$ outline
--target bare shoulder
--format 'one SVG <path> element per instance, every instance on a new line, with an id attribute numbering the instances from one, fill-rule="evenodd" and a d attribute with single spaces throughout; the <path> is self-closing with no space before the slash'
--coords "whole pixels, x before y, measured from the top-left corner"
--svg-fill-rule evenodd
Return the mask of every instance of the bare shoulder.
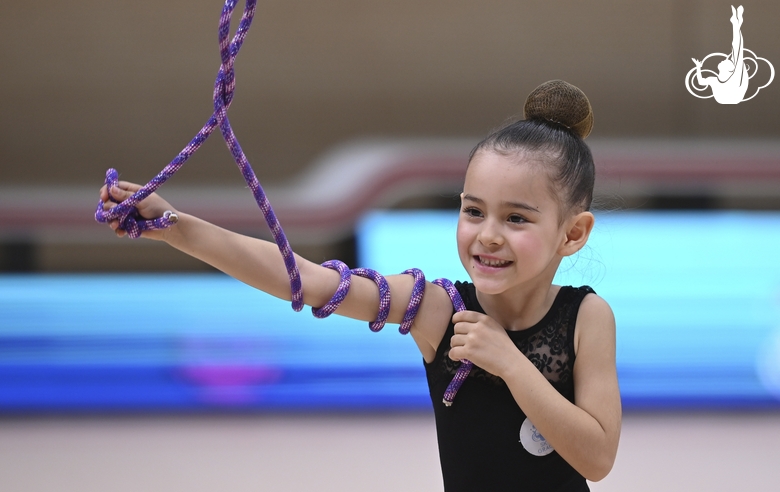
<path id="1" fill-rule="evenodd" d="M 584 338 L 595 342 L 608 343 L 611 339 L 614 346 L 615 330 L 615 320 L 613 311 L 607 302 L 601 297 L 594 293 L 585 296 L 580 306 L 576 322 L 574 346 L 575 348 L 575 354 L 579 355 L 579 348 L 583 339 Z"/>
<path id="2" fill-rule="evenodd" d="M 578 318 L 584 318 L 589 319 L 593 318 L 600 319 L 610 319 L 614 321 L 613 311 L 605 299 L 594 293 L 590 293 L 585 296 L 581 304 Z"/>

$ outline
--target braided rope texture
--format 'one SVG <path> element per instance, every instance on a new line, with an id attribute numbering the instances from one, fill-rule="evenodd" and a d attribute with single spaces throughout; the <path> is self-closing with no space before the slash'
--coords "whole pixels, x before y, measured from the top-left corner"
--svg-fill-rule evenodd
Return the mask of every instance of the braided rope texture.
<path id="1" fill-rule="evenodd" d="M 443 403 L 447 406 L 451 406 L 458 391 L 468 376 L 473 366 L 473 362 L 463 359 L 455 375 L 445 391 L 443 398 Z M 452 282 L 447 279 L 440 278 L 433 281 L 434 284 L 444 288 L 451 300 L 456 311 L 458 312 L 466 310 L 465 304 Z"/>
<path id="2" fill-rule="evenodd" d="M 104 202 L 100 199 L 95 214 L 95 220 L 103 224 L 118 219 L 120 228 L 124 229 L 130 238 L 139 238 L 143 231 L 164 229 L 174 224 L 178 218 L 168 212 L 159 218 L 148 221 L 139 214 L 136 205 L 155 191 L 180 169 L 214 131 L 218 127 L 236 163 L 253 194 L 284 260 L 285 267 L 289 275 L 293 310 L 300 311 L 303 307 L 303 292 L 300 274 L 290 245 L 267 197 L 240 145 L 230 124 L 227 113 L 233 98 L 236 84 L 234 69 L 234 62 L 243 43 L 255 13 L 257 0 L 246 0 L 243 14 L 234 37 L 228 42 L 231 16 L 239 0 L 226 0 L 220 16 L 218 34 L 221 63 L 215 82 L 213 95 L 214 111 L 203 127 L 187 145 L 158 175 L 123 202 L 119 202 L 110 195 L 111 187 L 118 183 L 119 175 L 115 169 L 108 169 L 104 183 L 108 186 L 110 201 L 117 204 L 104 211 Z M 390 311 L 390 290 L 387 280 L 376 271 L 364 268 L 350 269 L 342 261 L 330 260 L 321 265 L 340 273 L 339 285 L 331 300 L 321 308 L 311 308 L 315 317 L 324 318 L 334 313 L 347 296 L 353 274 L 372 280 L 378 286 L 380 299 L 377 319 L 368 325 L 375 333 L 384 327 Z M 425 290 L 425 278 L 421 270 L 413 268 L 402 272 L 413 276 L 414 283 L 411 297 L 399 329 L 400 334 L 408 334 L 419 309 Z M 465 380 L 471 368 L 471 363 L 464 360 L 445 393 L 444 404 L 451 405 L 456 393 Z M 438 279 L 433 282 L 446 289 L 457 311 L 465 310 L 463 302 L 453 284 L 448 279 Z"/>
<path id="3" fill-rule="evenodd" d="M 103 201 L 99 202 L 95 215 L 96 221 L 104 223 L 119 218 L 120 227 L 125 230 L 131 238 L 139 238 L 142 231 L 169 227 L 174 223 L 166 218 L 145 221 L 139 214 L 135 206 L 166 182 L 199 148 L 218 126 L 229 149 L 247 184 L 251 190 L 281 253 L 291 281 L 293 310 L 300 311 L 303 307 L 303 299 L 300 276 L 292 250 L 270 204 L 233 131 L 228 118 L 227 112 L 232 101 L 236 85 L 234 69 L 234 63 L 255 14 L 256 0 L 246 0 L 243 14 L 236 32 L 232 40 L 228 42 L 231 15 L 238 0 L 227 0 L 221 12 L 218 34 L 221 60 L 221 65 L 215 81 L 213 97 L 214 103 L 214 112 L 203 127 L 183 150 L 154 178 L 129 198 L 108 210 L 103 212 Z M 116 170 L 108 169 L 105 182 L 109 189 L 118 182 L 118 174 Z"/>

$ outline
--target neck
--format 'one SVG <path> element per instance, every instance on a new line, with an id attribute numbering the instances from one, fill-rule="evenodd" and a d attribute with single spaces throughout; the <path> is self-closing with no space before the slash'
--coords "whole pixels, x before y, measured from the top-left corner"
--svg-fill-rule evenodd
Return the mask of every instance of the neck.
<path id="1" fill-rule="evenodd" d="M 547 278 L 539 279 L 532 284 L 519 286 L 514 289 L 497 294 L 487 294 L 477 291 L 477 298 L 485 313 L 506 329 L 512 331 L 519 331 L 533 326 L 539 322 L 549 310 L 560 288 L 552 284 L 553 274 Z"/>

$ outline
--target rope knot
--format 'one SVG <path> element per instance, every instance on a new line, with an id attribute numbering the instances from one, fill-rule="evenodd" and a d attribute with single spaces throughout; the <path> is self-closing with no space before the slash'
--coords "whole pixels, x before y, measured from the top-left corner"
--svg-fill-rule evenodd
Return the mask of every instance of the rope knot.
<path id="1" fill-rule="evenodd" d="M 139 212 L 135 205 L 146 196 L 140 197 L 140 191 L 123 202 L 119 201 L 111 195 L 111 189 L 118 184 L 118 173 L 114 168 L 107 170 L 105 182 L 110 201 L 117 204 L 108 210 L 104 210 L 104 202 L 100 199 L 95 214 L 95 220 L 101 223 L 105 223 L 115 220 L 119 220 L 119 227 L 127 232 L 128 236 L 135 239 L 141 237 L 142 232 L 148 230 L 157 230 L 169 227 L 178 221 L 178 216 L 170 211 L 166 211 L 163 216 L 155 219 L 146 219 Z"/>

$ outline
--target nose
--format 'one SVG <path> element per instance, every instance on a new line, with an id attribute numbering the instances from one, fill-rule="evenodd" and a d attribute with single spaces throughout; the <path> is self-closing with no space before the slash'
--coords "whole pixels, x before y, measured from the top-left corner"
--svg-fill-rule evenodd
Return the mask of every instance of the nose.
<path id="1" fill-rule="evenodd" d="M 500 229 L 500 226 L 496 224 L 491 220 L 486 220 L 480 230 L 478 235 L 478 239 L 481 244 L 486 247 L 493 247 L 500 246 L 504 243 L 504 239 Z"/>

